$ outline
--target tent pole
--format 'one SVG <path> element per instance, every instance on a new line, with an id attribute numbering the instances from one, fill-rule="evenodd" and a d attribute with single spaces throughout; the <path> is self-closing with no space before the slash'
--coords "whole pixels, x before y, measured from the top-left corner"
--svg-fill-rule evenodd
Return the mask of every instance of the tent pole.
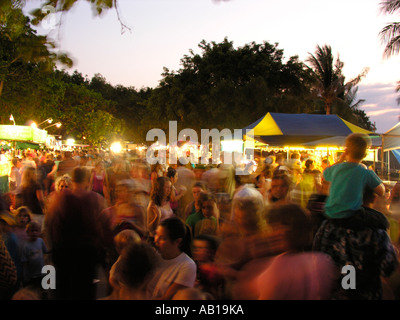
<path id="1" fill-rule="evenodd" d="M 388 181 L 390 181 L 390 149 L 387 153 L 388 161 Z"/>
<path id="2" fill-rule="evenodd" d="M 376 157 L 376 149 L 374 149 L 374 155 L 373 164 L 374 172 L 376 172 L 376 161 L 375 163 Z"/>
<path id="3" fill-rule="evenodd" d="M 382 135 L 381 153 L 381 177 L 383 178 L 384 162 L 384 136 Z"/>

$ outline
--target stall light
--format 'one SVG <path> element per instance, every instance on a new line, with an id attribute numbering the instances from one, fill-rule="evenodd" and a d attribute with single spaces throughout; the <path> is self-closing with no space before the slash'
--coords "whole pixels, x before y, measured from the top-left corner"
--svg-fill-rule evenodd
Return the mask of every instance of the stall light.
<path id="1" fill-rule="evenodd" d="M 324 151 L 328 149 L 328 150 L 333 151 L 337 151 L 341 149 L 337 147 L 316 147 L 315 149 L 319 151 Z"/>
<path id="2" fill-rule="evenodd" d="M 111 144 L 110 149 L 113 153 L 120 153 L 122 150 L 122 146 L 120 142 L 115 142 Z"/>
<path id="3" fill-rule="evenodd" d="M 284 150 L 306 150 L 306 149 L 305 147 L 297 146 L 286 146 L 285 145 Z"/>

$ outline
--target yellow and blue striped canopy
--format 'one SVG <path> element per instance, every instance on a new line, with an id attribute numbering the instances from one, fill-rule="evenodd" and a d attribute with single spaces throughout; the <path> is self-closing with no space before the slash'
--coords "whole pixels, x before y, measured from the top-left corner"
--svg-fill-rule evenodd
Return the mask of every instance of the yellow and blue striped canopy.
<path id="1" fill-rule="evenodd" d="M 332 137 L 341 136 L 345 136 L 356 132 L 368 134 L 372 134 L 373 132 L 366 130 L 351 123 L 343 119 L 336 115 L 306 114 L 267 113 L 266 115 L 243 129 L 243 134 L 246 135 L 247 130 L 253 130 L 252 133 L 255 139 L 271 146 L 278 146 L 299 144 Z"/>

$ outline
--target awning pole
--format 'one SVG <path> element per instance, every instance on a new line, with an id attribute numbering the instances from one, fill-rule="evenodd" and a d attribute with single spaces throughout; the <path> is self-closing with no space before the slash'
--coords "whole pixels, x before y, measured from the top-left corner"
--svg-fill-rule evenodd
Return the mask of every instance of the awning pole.
<path id="1" fill-rule="evenodd" d="M 381 153 L 381 177 L 383 178 L 384 162 L 384 137 L 382 134 L 382 138 Z"/>

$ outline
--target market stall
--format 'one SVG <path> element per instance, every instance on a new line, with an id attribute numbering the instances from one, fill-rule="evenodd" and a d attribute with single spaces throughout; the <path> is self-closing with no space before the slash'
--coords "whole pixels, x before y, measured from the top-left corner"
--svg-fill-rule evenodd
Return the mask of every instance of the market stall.
<path id="1" fill-rule="evenodd" d="M 268 150 L 276 152 L 286 152 L 288 160 L 291 153 L 296 152 L 306 153 L 315 158 L 328 158 L 333 161 L 337 153 L 344 145 L 344 141 L 347 136 L 352 133 L 364 133 L 373 136 L 373 132 L 366 130 L 347 121 L 336 115 L 268 113 L 266 115 L 243 129 L 244 153 L 247 153 L 246 148 L 251 148 L 263 150 Z M 254 142 L 252 147 L 249 142 Z"/>

